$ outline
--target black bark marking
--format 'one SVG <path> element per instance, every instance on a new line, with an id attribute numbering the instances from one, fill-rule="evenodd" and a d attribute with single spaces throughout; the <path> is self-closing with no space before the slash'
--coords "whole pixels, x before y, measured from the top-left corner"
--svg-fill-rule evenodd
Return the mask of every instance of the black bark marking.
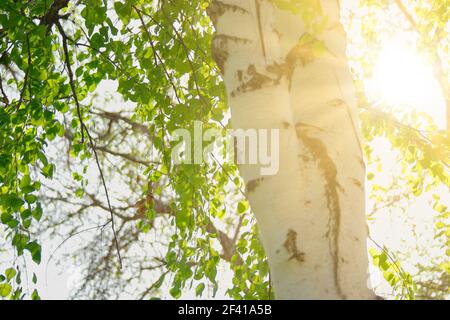
<path id="1" fill-rule="evenodd" d="M 314 125 L 301 122 L 297 122 L 299 123 L 295 123 L 297 124 L 295 125 L 297 130 L 301 130 L 303 128 L 312 128 L 319 131 L 324 132 L 325 132 L 325 130 L 319 127 Z"/>
<path id="2" fill-rule="evenodd" d="M 234 97 L 237 95 L 247 92 L 251 92 L 266 87 L 268 87 L 279 84 L 281 80 L 285 73 L 284 65 L 275 63 L 266 67 L 264 72 L 258 72 L 254 64 L 250 64 L 246 71 L 240 70 L 237 71 L 237 76 L 241 83 L 236 89 L 231 92 L 231 96 Z"/>
<path id="3" fill-rule="evenodd" d="M 274 27 L 272 27 L 272 30 L 278 37 L 280 40 L 282 37 L 282 36 L 281 32 Z"/>
<path id="4" fill-rule="evenodd" d="M 243 80 L 243 72 L 242 70 L 238 70 L 237 73 L 239 83 L 240 82 L 244 81 Z"/>
<path id="5" fill-rule="evenodd" d="M 320 41 L 306 33 L 302 35 L 302 36 L 297 44 L 293 46 L 286 56 L 285 60 L 286 70 L 287 77 L 289 81 L 289 88 L 291 88 L 292 80 L 292 76 L 296 67 L 299 62 L 303 67 L 311 63 L 318 58 L 319 55 L 314 48 L 317 43 L 320 43 Z M 311 37 L 311 39 L 304 41 L 300 41 L 305 36 Z"/>
<path id="6" fill-rule="evenodd" d="M 358 180 L 354 178 L 352 178 L 352 182 L 359 188 L 362 189 L 363 187 L 362 183 Z"/>
<path id="7" fill-rule="evenodd" d="M 302 126 L 296 125 L 298 138 L 302 141 L 305 146 L 310 150 L 323 174 L 326 182 L 325 185 L 325 194 L 327 201 L 327 205 L 329 213 L 328 229 L 327 236 L 329 240 L 330 252 L 333 259 L 334 279 L 336 288 L 338 293 L 342 299 L 346 299 L 346 297 L 343 293 L 340 285 L 339 276 L 339 264 L 340 254 L 339 245 L 340 227 L 341 211 L 339 199 L 338 189 L 343 190 L 337 181 L 337 169 L 335 164 L 329 154 L 325 144 L 319 139 L 307 135 L 305 130 L 301 130 Z"/>
<path id="8" fill-rule="evenodd" d="M 297 64 L 298 60 L 304 66 L 314 60 L 314 56 L 310 47 L 304 44 L 298 43 L 291 49 L 286 57 L 286 62 L 289 66 L 292 74 L 293 70 Z"/>
<path id="9" fill-rule="evenodd" d="M 218 66 L 222 73 L 224 73 L 226 60 L 227 60 L 229 55 L 228 51 L 226 47 L 226 41 L 224 37 L 220 35 L 214 35 L 212 41 L 212 54 L 213 58 L 216 62 L 217 66 Z"/>
<path id="10" fill-rule="evenodd" d="M 327 104 L 330 106 L 335 107 L 346 107 L 346 103 L 341 99 L 337 98 L 337 99 L 330 100 Z"/>
<path id="11" fill-rule="evenodd" d="M 284 129 L 286 129 L 290 127 L 290 123 L 285 121 L 281 123 L 283 124 L 282 125 Z"/>
<path id="12" fill-rule="evenodd" d="M 248 43 L 252 41 L 248 39 L 231 36 L 220 34 L 214 34 L 212 41 L 212 54 L 213 58 L 223 74 L 225 71 L 225 63 L 229 56 L 227 45 L 229 41 Z"/>
<path id="13" fill-rule="evenodd" d="M 206 10 L 208 15 L 215 26 L 217 23 L 220 17 L 227 11 L 246 13 L 248 13 L 249 12 L 245 9 L 236 5 L 228 4 L 218 0 L 214 0 L 208 7 Z"/>
<path id="14" fill-rule="evenodd" d="M 299 262 L 303 262 L 305 254 L 304 253 L 299 251 L 297 247 L 297 232 L 291 229 L 289 229 L 286 236 L 287 236 L 285 241 L 283 245 L 289 254 L 291 255 L 288 260 L 289 261 L 293 259 L 297 260 Z"/>
<path id="15" fill-rule="evenodd" d="M 265 178 L 257 178 L 259 179 L 250 180 L 246 185 L 246 189 L 247 193 L 249 193 L 254 192 L 254 191 L 264 179 Z"/>
<path id="16" fill-rule="evenodd" d="M 248 68 L 246 72 L 246 74 L 249 78 L 249 80 L 245 81 L 232 92 L 231 95 L 234 96 L 237 94 L 256 90 L 261 88 L 265 85 L 270 84 L 273 80 L 268 76 L 261 73 L 257 72 L 256 68 L 252 63 Z"/>
<path id="17" fill-rule="evenodd" d="M 299 154 L 298 157 L 299 158 L 304 162 L 308 162 L 312 160 L 311 159 L 308 155 L 304 154 Z"/>
<path id="18" fill-rule="evenodd" d="M 275 76 L 274 82 L 275 84 L 279 84 L 281 79 L 287 75 L 286 70 L 286 66 L 283 62 L 283 64 L 277 63 L 273 63 L 275 64 L 271 64 L 266 67 L 266 71 Z"/>

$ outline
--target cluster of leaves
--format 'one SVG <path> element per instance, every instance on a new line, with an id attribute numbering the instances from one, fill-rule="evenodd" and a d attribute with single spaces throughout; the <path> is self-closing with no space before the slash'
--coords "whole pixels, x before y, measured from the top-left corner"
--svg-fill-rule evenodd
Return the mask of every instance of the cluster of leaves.
<path id="1" fill-rule="evenodd" d="M 0 190 L 1 228 L 3 237 L 8 240 L 19 258 L 27 250 L 36 264 L 41 262 L 41 247 L 31 229 L 34 224 L 40 221 L 43 213 L 42 206 L 37 194 L 41 186 L 40 179 L 52 177 L 56 168 L 48 160 L 45 153 L 45 146 L 56 137 L 64 135 L 64 127 L 57 119 L 57 114 L 69 111 L 67 107 L 60 99 L 69 94 L 69 88 L 54 56 L 52 38 L 47 33 L 47 24 L 40 24 L 38 19 L 32 18 L 43 16 L 47 9 L 43 1 L 29 6 L 17 1 L 2 1 L 0 8 L 1 93 L 2 97 L 0 112 Z M 1 296 L 21 297 L 20 290 L 9 290 L 9 284 L 5 282 Z M 11 281 L 12 268 L 4 278 Z"/>
<path id="2" fill-rule="evenodd" d="M 0 274 L 0 297 L 4 298 L 8 297 L 16 300 L 24 298 L 25 294 L 20 286 L 22 282 L 21 277 L 21 272 L 19 272 L 14 268 L 9 268 L 4 271 L 4 274 Z M 40 297 L 38 293 L 37 289 L 34 289 L 30 296 L 32 300 L 40 300 Z M 37 278 L 34 273 L 32 279 L 33 284 L 37 285 Z M 16 284 L 17 286 L 14 290 L 13 288 Z"/>
<path id="3" fill-rule="evenodd" d="M 396 293 L 396 299 L 404 299 L 411 300 L 415 299 L 415 293 L 417 289 L 416 285 L 413 281 L 411 275 L 403 270 L 398 259 L 394 259 L 391 254 L 386 247 L 382 247 L 380 251 L 373 248 L 370 249 L 369 252 L 372 258 L 374 265 L 380 269 L 383 273 L 383 277 L 389 284 L 392 288 L 394 293 Z"/>
<path id="4" fill-rule="evenodd" d="M 56 171 L 55 165 L 47 160 L 46 147 L 57 136 L 69 140 L 71 156 L 85 162 L 92 158 L 103 165 L 102 156 L 96 153 L 110 150 L 100 145 L 100 138 L 94 130 L 104 120 L 95 116 L 85 100 L 96 88 L 100 81 L 107 79 L 117 81 L 118 91 L 124 99 L 136 105 L 135 114 L 130 120 L 149 124 L 148 130 L 155 161 L 144 162 L 145 168 L 141 168 L 139 192 L 145 197 L 150 194 L 156 200 L 145 205 L 145 216 L 137 215 L 120 219 L 120 213 L 110 207 L 111 215 L 120 221 L 138 220 L 137 229 L 144 235 L 152 229 L 161 213 L 156 210 L 157 203 L 164 202 L 168 241 L 165 245 L 166 253 L 161 259 L 164 272 L 145 294 L 152 297 L 160 286 L 169 286 L 171 295 L 176 298 L 180 297 L 183 289 L 195 282 L 197 295 L 202 295 L 205 283 L 212 283 L 215 291 L 218 287 L 218 266 L 221 261 L 231 262 L 231 256 L 237 256 L 236 243 L 246 247 L 248 265 L 237 267 L 240 271 L 231 293 L 235 296 L 267 298 L 268 267 L 251 220 L 245 235 L 237 228 L 233 242 L 214 225 L 227 216 L 233 217 L 237 226 L 236 208 L 229 208 L 222 191 L 231 183 L 238 189 L 241 183 L 235 167 L 217 163 L 206 165 L 174 165 L 171 158 L 171 149 L 176 143 L 170 133 L 179 128 L 193 129 L 193 120 L 202 121 L 206 127 L 225 128 L 222 123 L 227 111 L 223 87 L 215 65 L 210 57 L 211 25 L 206 13 L 207 1 L 142 1 L 138 0 L 116 1 L 85 0 L 81 1 L 34 1 L 31 5 L 9 0 L 0 4 L 3 63 L 1 84 L 6 84 L 1 112 L 1 162 L 2 222 L 9 231 L 7 235 L 19 256 L 27 249 L 36 263 L 40 262 L 40 246 L 34 237 L 32 221 L 38 221 L 44 213 L 37 194 L 43 179 L 52 178 Z M 80 185 L 74 195 L 80 198 L 90 198 L 98 207 L 101 200 L 88 193 L 84 177 L 88 168 L 85 166 L 72 176 Z M 120 257 L 114 255 L 114 250 L 107 251 L 116 268 L 120 266 Z M 51 189 L 41 190 L 42 198 L 49 194 Z M 240 284 L 252 278 L 252 286 Z M 88 277 L 93 277 L 94 271 L 88 268 Z M 128 248 L 118 242 L 117 248 Z M 105 167 L 101 179 L 109 171 Z M 237 191 L 236 197 L 246 201 Z M 225 258 L 221 251 L 228 251 Z"/>

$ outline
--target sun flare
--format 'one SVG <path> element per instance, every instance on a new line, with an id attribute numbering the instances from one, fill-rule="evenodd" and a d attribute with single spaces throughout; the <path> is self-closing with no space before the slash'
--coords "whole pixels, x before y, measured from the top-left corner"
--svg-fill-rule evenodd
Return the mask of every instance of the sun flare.
<path id="1" fill-rule="evenodd" d="M 423 56 L 420 55 L 417 50 L 412 44 L 401 37 L 395 37 L 385 43 L 380 51 L 374 66 L 372 75 L 366 82 L 366 89 L 369 99 L 376 104 L 391 108 L 400 113 L 404 113 L 410 111 L 415 111 L 421 113 L 425 113 L 431 117 L 439 128 L 445 128 L 445 102 L 439 85 L 434 76 L 432 67 Z"/>

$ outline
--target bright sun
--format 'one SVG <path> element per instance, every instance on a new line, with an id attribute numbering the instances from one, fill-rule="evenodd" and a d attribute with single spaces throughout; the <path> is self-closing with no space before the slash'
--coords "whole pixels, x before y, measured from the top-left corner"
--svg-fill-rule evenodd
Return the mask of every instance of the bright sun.
<path id="1" fill-rule="evenodd" d="M 432 117 L 436 125 L 440 128 L 445 128 L 445 102 L 440 87 L 433 74 L 432 68 L 423 57 L 419 54 L 414 46 L 404 38 L 400 37 L 396 37 L 384 43 L 374 67 L 372 77 L 366 81 L 366 91 L 370 100 L 377 105 L 390 107 L 399 112 L 403 113 L 412 109 L 417 112 L 422 112 L 427 114 Z"/>
<path id="2" fill-rule="evenodd" d="M 432 68 L 425 58 L 420 55 L 413 40 L 405 34 L 401 34 L 384 42 L 373 68 L 372 76 L 364 81 L 367 96 L 373 105 L 380 108 L 389 108 L 394 114 L 401 115 L 413 111 L 428 114 L 440 129 L 446 129 L 445 101 L 439 84 L 434 76 Z M 387 208 L 377 214 L 376 219 L 370 223 L 370 231 L 373 238 L 384 244 L 394 252 L 404 252 L 406 243 L 416 243 L 424 248 L 434 241 L 434 235 L 429 226 L 433 226 L 434 212 L 428 206 L 428 195 L 422 195 L 409 204 L 406 212 L 394 208 Z M 384 168 L 390 168 L 377 176 L 374 181 L 367 183 L 369 190 L 373 184 L 388 185 L 401 173 L 396 153 L 387 139 L 380 138 L 371 143 Z M 389 292 L 389 285 L 382 279 L 382 275 L 371 265 L 372 282 L 379 292 Z M 412 266 L 423 259 L 412 249 L 407 250 L 412 250 L 408 262 L 408 270 L 415 272 Z M 375 200 L 369 197 L 367 203 L 367 208 L 373 208 Z M 410 221 L 414 222 L 415 227 L 414 234 L 412 231 Z M 429 251 L 430 255 L 435 256 L 440 254 Z M 420 238 L 416 238 L 418 234 Z"/>

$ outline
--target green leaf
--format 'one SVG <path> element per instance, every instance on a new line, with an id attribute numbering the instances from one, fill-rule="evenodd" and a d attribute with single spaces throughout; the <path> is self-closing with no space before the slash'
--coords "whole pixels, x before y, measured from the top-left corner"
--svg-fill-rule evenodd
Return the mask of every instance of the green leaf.
<path id="1" fill-rule="evenodd" d="M 249 204 L 245 201 L 240 201 L 238 204 L 238 213 L 241 214 L 247 211 L 248 205 Z"/>
<path id="2" fill-rule="evenodd" d="M 104 47 L 104 40 L 102 36 L 98 33 L 95 33 L 91 38 L 91 44 L 97 49 Z"/>
<path id="3" fill-rule="evenodd" d="M 54 165 L 52 164 L 48 164 L 43 167 L 42 172 L 43 175 L 48 178 L 52 178 L 53 177 L 54 169 Z"/>
<path id="4" fill-rule="evenodd" d="M 40 203 L 37 203 L 36 207 L 33 211 L 32 209 L 32 216 L 36 221 L 40 221 L 40 220 L 42 216 L 43 211 Z"/>
<path id="5" fill-rule="evenodd" d="M 11 194 L 3 197 L 3 206 L 11 208 L 14 211 L 18 211 L 24 203 L 24 201 L 16 195 L 15 194 Z"/>
<path id="6" fill-rule="evenodd" d="M 35 289 L 32 294 L 31 297 L 32 300 L 41 300 L 40 296 L 39 295 L 37 290 Z"/>
<path id="7" fill-rule="evenodd" d="M 176 287 L 172 288 L 171 288 L 169 292 L 172 297 L 176 299 L 179 299 L 181 296 L 181 292 L 180 288 Z"/>
<path id="8" fill-rule="evenodd" d="M 0 124 L 3 124 L 1 125 L 8 123 L 10 121 L 10 117 L 8 113 L 3 109 L 5 108 L 0 108 Z"/>
<path id="9" fill-rule="evenodd" d="M 20 255 L 21 255 L 27 244 L 29 240 L 29 238 L 27 235 L 19 233 L 16 233 L 13 238 L 12 241 L 12 245 L 15 246 L 19 254 Z"/>
<path id="10" fill-rule="evenodd" d="M 205 286 L 205 284 L 203 283 L 199 283 L 201 284 L 197 285 L 195 292 L 196 292 L 196 296 L 201 296 L 204 290 Z"/>
<path id="11" fill-rule="evenodd" d="M 9 281 L 16 275 L 17 271 L 13 268 L 10 268 L 6 269 L 5 274 L 8 282 Z"/>
<path id="12" fill-rule="evenodd" d="M 0 296 L 3 297 L 8 297 L 11 292 L 12 288 L 10 284 L 8 283 L 2 283 L 4 284 L 0 284 Z"/>
<path id="13" fill-rule="evenodd" d="M 129 17 L 131 13 L 131 5 L 122 3 L 120 2 L 115 2 L 114 4 L 114 8 L 117 14 L 125 24 L 127 22 Z"/>
<path id="14" fill-rule="evenodd" d="M 11 212 L 3 212 L 0 217 L 1 222 L 4 224 L 8 224 L 8 222 L 10 222 L 13 218 L 13 216 Z"/>
<path id="15" fill-rule="evenodd" d="M 19 286 L 21 283 L 21 272 L 19 271 L 16 277 L 16 282 Z"/>
<path id="16" fill-rule="evenodd" d="M 38 199 L 37 196 L 36 196 L 32 194 L 29 194 L 25 195 L 25 201 L 30 204 L 31 204 L 35 203 Z"/>
<path id="17" fill-rule="evenodd" d="M 35 263 L 40 264 L 41 260 L 41 246 L 35 241 L 31 241 L 33 242 L 29 242 L 25 247 L 25 249 L 29 251 L 31 253 L 32 259 Z"/>

